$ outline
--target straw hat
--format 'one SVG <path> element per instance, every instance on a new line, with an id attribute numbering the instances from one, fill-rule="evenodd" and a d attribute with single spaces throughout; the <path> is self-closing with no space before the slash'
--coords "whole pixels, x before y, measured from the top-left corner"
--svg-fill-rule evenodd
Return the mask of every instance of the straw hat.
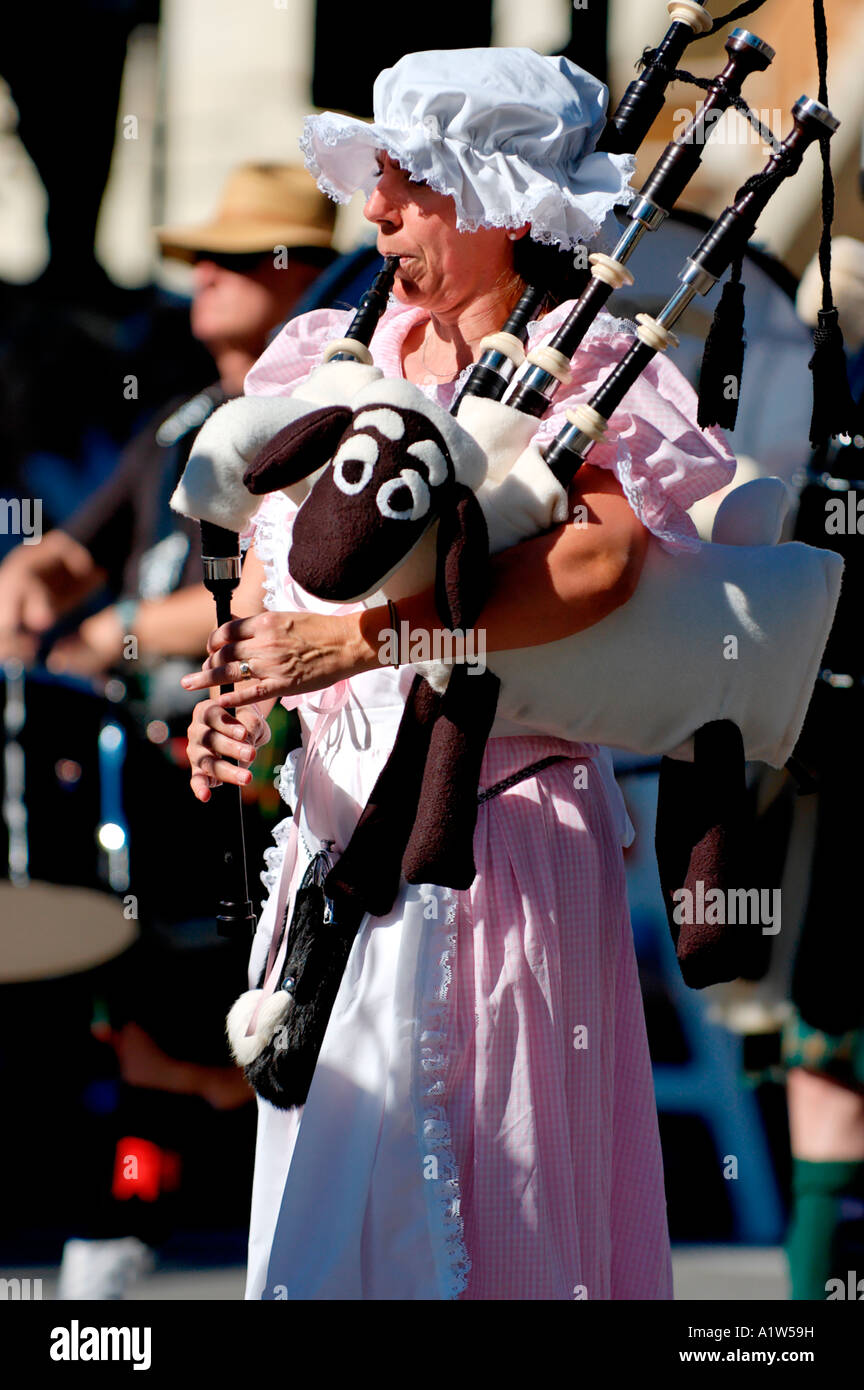
<path id="1" fill-rule="evenodd" d="M 325 247 L 331 244 L 336 209 L 330 199 L 319 191 L 310 175 L 301 166 L 251 163 L 237 167 L 228 177 L 215 219 L 207 223 L 190 226 L 162 226 L 155 229 L 163 255 L 189 261 L 195 252 L 213 252 L 227 254 L 265 253 L 280 245 L 288 247 L 310 246 Z"/>

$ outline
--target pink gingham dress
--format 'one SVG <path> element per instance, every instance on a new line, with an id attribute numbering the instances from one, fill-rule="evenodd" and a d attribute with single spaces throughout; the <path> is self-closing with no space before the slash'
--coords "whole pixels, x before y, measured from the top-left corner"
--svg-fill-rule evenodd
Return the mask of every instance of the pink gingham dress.
<path id="1" fill-rule="evenodd" d="M 673 1294 L 661 1156 L 645 1025 L 626 898 L 621 849 L 634 835 L 604 749 L 564 741 L 498 720 L 480 774 L 484 789 L 551 753 L 566 757 L 481 805 L 475 837 L 476 880 L 467 892 L 407 884 L 387 918 L 366 918 L 355 942 L 303 1110 L 285 1113 L 260 1100 L 246 1298 L 255 1299 L 507 1300 L 668 1299 Z M 294 699 L 312 756 L 298 749 L 282 772 L 282 795 L 293 806 L 302 780 L 294 886 L 322 840 L 343 848 L 392 743 L 413 671 L 375 670 L 318 695 Z M 612 420 L 618 440 L 593 450 L 591 463 L 614 469 L 636 514 L 669 548 L 686 547 L 697 534 L 684 509 L 731 480 L 736 464 L 721 435 L 696 428 L 694 392 L 673 365 L 658 356 Z M 289 322 L 246 379 L 246 394 L 286 394 L 319 364 L 324 343 L 343 334 L 350 315 L 326 309 Z M 285 565 L 294 508 L 280 492 L 268 497 L 256 516 L 255 544 L 266 572 L 269 608 L 328 610 L 293 585 Z M 575 359 L 573 380 L 541 427 L 541 440 L 556 434 L 568 405 L 589 397 L 632 340 L 624 325 L 604 313 Z M 426 311 L 395 305 L 384 314 L 370 348 L 386 376 L 402 377 L 401 343 Z M 265 960 L 289 820 L 277 828 L 264 879 L 271 890 L 252 950 L 248 980 L 254 988 Z M 547 340 L 570 306 L 565 304 L 531 327 L 531 343 Z M 426 392 L 448 409 L 462 380 Z"/>

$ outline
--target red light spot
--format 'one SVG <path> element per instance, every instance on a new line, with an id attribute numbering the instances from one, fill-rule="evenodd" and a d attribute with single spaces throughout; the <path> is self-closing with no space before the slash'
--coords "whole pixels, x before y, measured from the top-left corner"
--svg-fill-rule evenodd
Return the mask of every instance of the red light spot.
<path id="1" fill-rule="evenodd" d="M 180 1159 L 177 1153 L 162 1150 L 150 1141 L 137 1137 L 124 1137 L 117 1142 L 111 1195 L 117 1200 L 126 1200 L 133 1197 L 149 1202 L 156 1201 L 162 1191 L 177 1190 L 180 1182 Z"/>

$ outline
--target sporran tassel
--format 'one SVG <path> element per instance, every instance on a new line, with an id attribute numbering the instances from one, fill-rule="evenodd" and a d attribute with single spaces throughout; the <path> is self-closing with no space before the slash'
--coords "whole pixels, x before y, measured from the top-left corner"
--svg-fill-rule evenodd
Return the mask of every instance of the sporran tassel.
<path id="1" fill-rule="evenodd" d="M 333 862 L 327 851 L 320 851 L 309 865 L 298 890 L 288 930 L 288 941 L 279 992 L 289 997 L 290 1007 L 282 1011 L 268 1043 L 244 1068 L 247 1079 L 259 1094 L 277 1108 L 288 1109 L 305 1103 L 328 1022 L 362 914 L 354 911 L 346 904 L 337 906 L 326 895 L 322 884 Z M 264 983 L 265 966 L 258 988 Z"/>

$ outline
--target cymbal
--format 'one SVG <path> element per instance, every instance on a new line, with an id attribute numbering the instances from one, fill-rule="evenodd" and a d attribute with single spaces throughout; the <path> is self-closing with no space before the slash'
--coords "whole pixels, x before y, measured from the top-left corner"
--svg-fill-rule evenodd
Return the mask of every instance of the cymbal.
<path id="1" fill-rule="evenodd" d="M 0 880 L 0 983 L 21 983 L 64 976 L 89 970 L 114 958 L 131 945 L 139 934 L 137 921 L 124 918 L 122 901 L 108 893 L 78 887 L 37 882 L 16 886 Z"/>

